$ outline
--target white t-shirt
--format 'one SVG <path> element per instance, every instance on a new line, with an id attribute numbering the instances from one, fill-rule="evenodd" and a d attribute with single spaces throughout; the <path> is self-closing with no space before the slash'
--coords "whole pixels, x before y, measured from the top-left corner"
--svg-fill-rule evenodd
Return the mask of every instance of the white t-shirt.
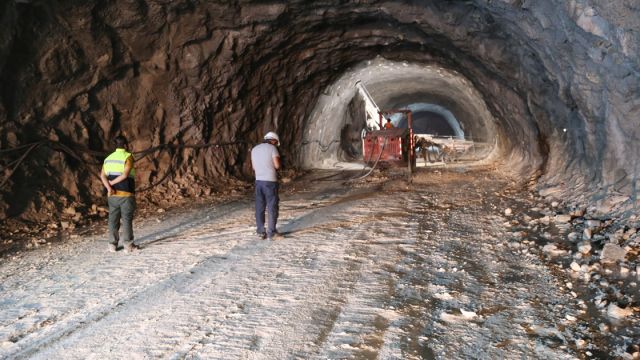
<path id="1" fill-rule="evenodd" d="M 255 175 L 256 180 L 277 182 L 277 175 L 273 160 L 274 157 L 279 157 L 279 153 L 276 146 L 268 143 L 261 143 L 253 148 L 251 152 L 251 160 Z"/>

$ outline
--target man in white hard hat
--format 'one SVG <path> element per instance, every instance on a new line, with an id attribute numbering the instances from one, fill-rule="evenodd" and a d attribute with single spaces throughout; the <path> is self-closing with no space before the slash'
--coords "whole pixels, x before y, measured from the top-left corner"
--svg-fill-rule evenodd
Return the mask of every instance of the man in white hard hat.
<path id="1" fill-rule="evenodd" d="M 266 238 L 270 240 L 281 235 L 277 232 L 276 228 L 279 206 L 279 199 L 278 194 L 279 186 L 277 176 L 277 170 L 281 167 L 280 156 L 277 147 L 280 144 L 278 135 L 274 132 L 268 132 L 264 137 L 263 143 L 254 147 L 251 152 L 251 160 L 253 169 L 255 173 L 256 197 L 256 215 L 257 234 L 262 239 Z M 268 216 L 268 225 L 265 231 L 265 208 Z"/>

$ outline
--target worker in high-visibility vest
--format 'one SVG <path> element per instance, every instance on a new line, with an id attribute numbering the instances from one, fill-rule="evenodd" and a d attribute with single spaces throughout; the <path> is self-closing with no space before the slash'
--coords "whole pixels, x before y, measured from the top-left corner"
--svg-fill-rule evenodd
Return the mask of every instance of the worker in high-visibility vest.
<path id="1" fill-rule="evenodd" d="M 129 252 L 140 248 L 133 243 L 134 239 L 132 223 L 134 214 L 136 208 L 135 193 L 135 182 L 134 178 L 135 174 L 134 161 L 132 154 L 126 150 L 127 144 L 127 139 L 122 136 L 117 136 L 114 140 L 117 149 L 104 160 L 103 166 L 100 176 L 102 182 L 107 191 L 108 195 L 109 219 L 108 218 L 109 238 L 109 249 L 114 252 L 118 250 L 120 221 L 122 219 L 124 249 Z"/>
<path id="2" fill-rule="evenodd" d="M 386 122 L 384 125 L 384 129 L 393 129 L 394 127 L 394 125 L 392 123 L 390 118 L 388 118 L 387 117 Z"/>

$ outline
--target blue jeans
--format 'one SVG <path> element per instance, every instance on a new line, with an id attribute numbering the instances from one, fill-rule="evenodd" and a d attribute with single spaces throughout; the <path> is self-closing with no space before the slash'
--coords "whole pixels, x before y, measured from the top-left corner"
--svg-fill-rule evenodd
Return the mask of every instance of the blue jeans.
<path id="1" fill-rule="evenodd" d="M 276 232 L 276 226 L 278 215 L 279 199 L 278 194 L 279 184 L 276 182 L 256 180 L 255 184 L 256 186 L 256 214 L 255 212 L 257 228 L 257 233 L 265 233 L 265 209 L 267 210 L 268 216 L 268 228 L 267 235 L 270 236 Z"/>

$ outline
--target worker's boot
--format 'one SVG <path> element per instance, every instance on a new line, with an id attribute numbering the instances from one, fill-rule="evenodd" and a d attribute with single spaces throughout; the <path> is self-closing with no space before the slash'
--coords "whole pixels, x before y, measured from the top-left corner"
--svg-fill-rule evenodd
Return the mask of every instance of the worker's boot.
<path id="1" fill-rule="evenodd" d="M 273 233 L 269 235 L 269 240 L 282 239 L 285 237 L 280 233 L 278 231 L 274 231 Z"/>
<path id="2" fill-rule="evenodd" d="M 130 253 L 140 249 L 140 247 L 139 246 L 132 243 L 128 243 L 130 244 L 125 245 L 125 251 L 128 253 Z"/>

